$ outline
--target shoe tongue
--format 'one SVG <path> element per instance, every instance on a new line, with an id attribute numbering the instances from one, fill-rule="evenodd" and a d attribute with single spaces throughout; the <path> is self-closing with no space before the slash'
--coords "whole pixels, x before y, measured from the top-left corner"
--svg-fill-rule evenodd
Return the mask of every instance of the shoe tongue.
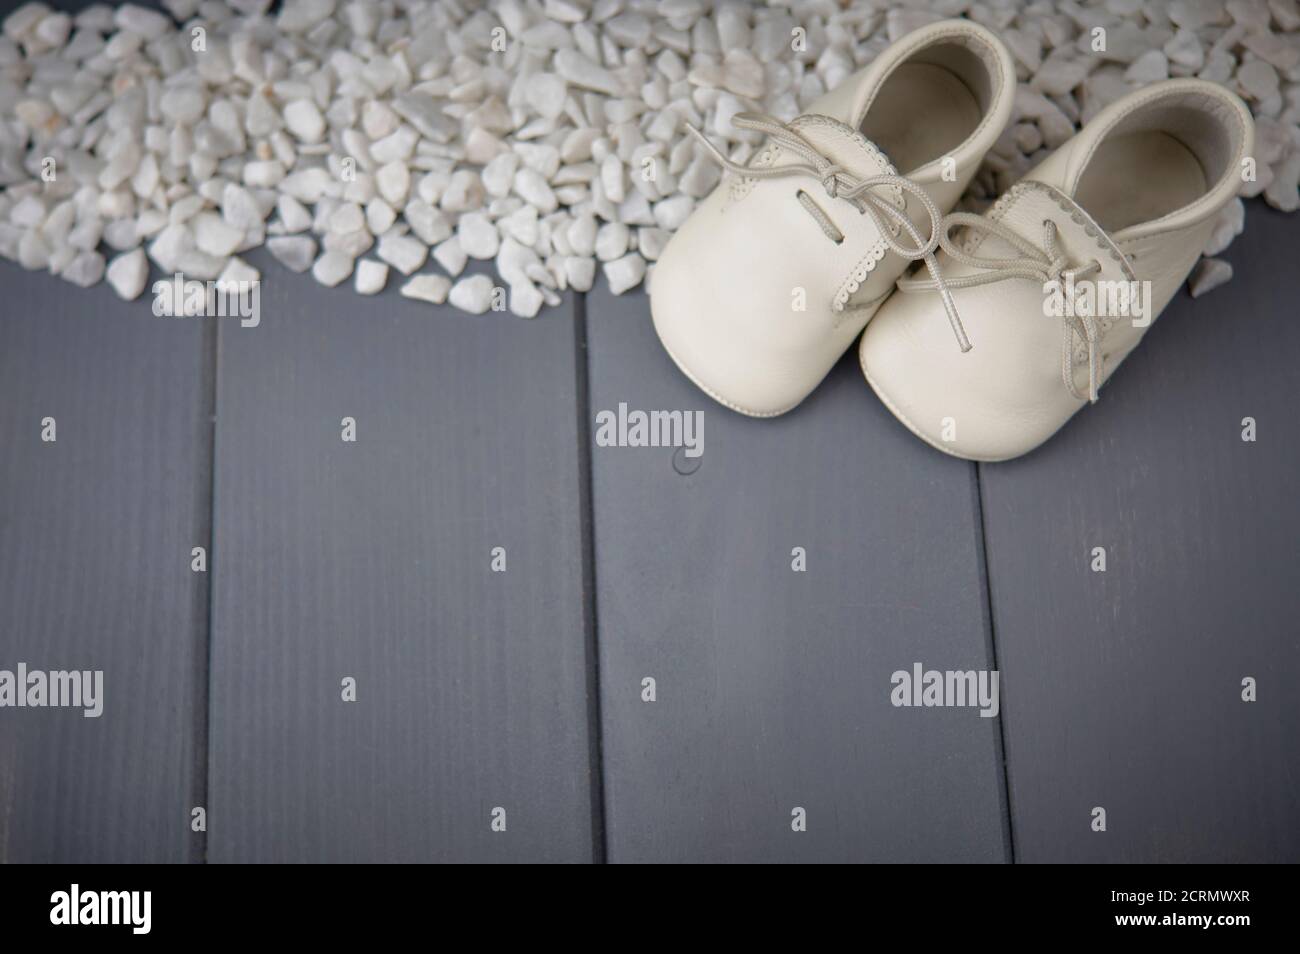
<path id="1" fill-rule="evenodd" d="M 897 175 L 897 171 L 878 147 L 859 132 L 847 125 L 827 116 L 808 114 L 799 117 L 788 124 L 823 156 L 847 172 L 859 178 L 866 178 L 884 174 Z M 803 161 L 796 158 L 791 161 Z"/>

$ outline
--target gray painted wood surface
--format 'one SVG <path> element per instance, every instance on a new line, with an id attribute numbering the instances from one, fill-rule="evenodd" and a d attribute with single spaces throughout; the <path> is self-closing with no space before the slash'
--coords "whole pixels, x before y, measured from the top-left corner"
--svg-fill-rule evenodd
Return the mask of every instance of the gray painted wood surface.
<path id="1" fill-rule="evenodd" d="M 591 860 L 593 844 L 579 484 L 579 443 L 572 302 L 532 323 L 497 313 L 476 317 L 398 297 L 396 281 L 373 300 L 279 271 L 265 265 L 260 328 L 221 327 L 219 359 L 213 630 L 210 859 L 214 861 L 385 860 Z M 506 549 L 506 573 L 490 571 L 492 548 Z M 356 443 L 341 440 L 343 417 L 356 420 Z M 343 678 L 355 678 L 357 702 L 342 701 Z M 506 832 L 491 831 L 491 812 L 506 809 Z"/>
<path id="2" fill-rule="evenodd" d="M 1196 302 L 1180 296 L 1093 407 L 1031 457 L 977 469 L 924 448 L 873 400 L 848 359 L 798 412 L 755 422 L 713 405 L 673 368 L 653 337 L 643 293 L 615 299 L 602 289 L 533 320 L 461 316 L 398 298 L 324 290 L 266 260 L 262 327 L 207 323 L 153 319 L 147 307 L 0 264 L 0 667 L 105 669 L 106 712 L 0 711 L 0 861 L 491 860 L 1300 860 L 1295 741 L 1300 735 L 1297 544 L 1295 375 L 1294 224 L 1252 202 L 1233 283 Z M 632 408 L 705 411 L 703 466 L 679 475 L 670 450 L 592 447 L 591 417 L 623 400 Z M 890 706 L 889 674 L 905 667 L 982 668 L 994 658 L 1003 675 L 1002 724 L 967 711 Z M 192 574 L 189 548 L 212 541 L 211 571 Z M 207 836 L 189 831 L 190 808 L 209 807 Z M 58 419 L 58 443 L 40 443 L 40 418 Z M 507 547 L 507 573 L 489 572 L 491 547 Z M 1107 547 L 1107 573 L 1088 570 L 1093 546 Z M 341 417 L 357 418 L 358 442 L 340 441 Z M 1258 679 L 1259 702 L 1239 701 L 1245 676 Z M 358 702 L 341 702 L 342 677 L 358 679 Z M 808 572 L 790 571 L 792 547 L 807 549 Z M 488 829 L 495 806 L 507 808 L 507 832 Z M 1259 440 L 1239 440 L 1245 416 L 1258 420 Z M 791 832 L 792 808 L 807 810 L 808 832 Z M 1089 830 L 1096 806 L 1108 810 L 1106 833 Z M 657 702 L 640 701 L 645 676 L 656 679 Z"/>
<path id="3" fill-rule="evenodd" d="M 105 284 L 86 291 L 0 261 L 0 670 L 103 670 L 103 713 L 86 719 L 79 708 L 0 709 L 0 862 L 114 862 L 199 860 L 203 837 L 190 832 L 190 807 L 203 803 L 202 730 L 206 688 L 207 581 L 190 569 L 192 547 L 208 545 L 211 361 L 201 324 L 154 319 L 146 305 L 122 303 Z M 56 441 L 42 442 L 42 421 L 54 418 Z"/>
<path id="4" fill-rule="evenodd" d="M 981 467 L 995 632 L 1004 688 L 1004 718 L 1017 858 L 1028 861 L 1300 861 L 1300 634 L 1300 514 L 1296 494 L 1300 463 L 1300 425 L 1295 406 L 1300 334 L 1296 305 L 1296 222 L 1253 202 L 1246 233 L 1227 253 L 1238 273 L 1231 284 L 1197 300 L 1181 293 L 1102 392 L 1098 405 L 1084 411 L 1042 449 L 1018 461 Z M 1258 702 L 1242 702 L 1242 679 L 1258 681 Z M 1094 832 L 1090 825 L 1094 807 L 1106 809 L 1106 832 Z M 1093 547 L 1106 548 L 1106 572 L 1091 571 Z M 1257 420 L 1258 441 L 1241 440 L 1244 417 Z"/>
<path id="5" fill-rule="evenodd" d="M 895 670 L 989 668 L 973 466 L 935 454 L 903 432 L 871 396 L 850 355 L 797 411 L 773 420 L 751 420 L 715 404 L 678 372 L 657 342 L 644 294 L 615 298 L 600 284 L 587 299 L 591 410 L 703 410 L 704 451 L 699 469 L 685 477 L 675 470 L 671 448 L 593 447 L 593 498 L 608 846 L 613 861 L 933 860 L 994 861 L 1006 858 L 996 722 L 970 710 L 895 708 L 889 698 Z M 792 571 L 794 547 L 807 551 L 807 572 Z M 642 679 L 654 678 L 657 701 L 642 702 Z M 806 809 L 807 831 L 792 831 L 793 809 Z"/>

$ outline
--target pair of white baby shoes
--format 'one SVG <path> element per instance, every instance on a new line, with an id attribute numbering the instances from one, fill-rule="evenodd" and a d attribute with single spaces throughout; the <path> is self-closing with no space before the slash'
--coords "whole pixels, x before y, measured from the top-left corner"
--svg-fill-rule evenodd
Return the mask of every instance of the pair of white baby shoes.
<path id="1" fill-rule="evenodd" d="M 1017 82 L 1011 56 L 995 34 L 969 21 L 945 21 L 914 31 L 789 124 L 754 114 L 737 115 L 735 125 L 766 135 L 762 149 L 743 167 L 708 146 L 729 174 L 674 236 L 656 266 L 649 289 L 654 323 L 665 349 L 687 376 L 718 402 L 744 414 L 766 418 L 791 410 L 814 389 L 857 336 L 865 379 L 898 419 L 923 440 L 946 453 L 983 462 L 1013 458 L 1036 448 L 1090 401 L 1182 284 L 1209 239 L 1217 212 L 1237 194 L 1253 143 L 1253 119 L 1238 97 L 1211 82 L 1182 78 L 1154 84 L 1112 103 L 998 200 L 984 216 L 950 212 L 1011 117 Z"/>

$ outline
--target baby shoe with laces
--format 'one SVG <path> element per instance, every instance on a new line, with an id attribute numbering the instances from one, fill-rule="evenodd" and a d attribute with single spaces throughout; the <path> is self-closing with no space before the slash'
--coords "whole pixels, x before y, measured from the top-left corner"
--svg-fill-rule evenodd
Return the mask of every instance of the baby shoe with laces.
<path id="1" fill-rule="evenodd" d="M 737 166 L 699 136 L 728 174 L 675 234 L 654 268 L 649 290 L 654 326 L 667 352 L 687 376 L 714 399 L 738 412 L 764 418 L 791 410 L 816 387 L 870 319 L 910 263 L 919 260 L 934 268 L 940 218 L 953 207 L 1010 117 L 1017 82 L 1011 56 L 993 33 L 969 21 L 946 21 L 926 26 L 898 40 L 870 65 L 813 104 L 811 111 L 787 123 L 755 114 L 738 114 L 733 125 L 766 135 L 764 145 L 747 166 Z"/>
<path id="2" fill-rule="evenodd" d="M 865 379 L 896 417 L 919 437 L 945 453 L 972 460 L 999 461 L 1025 454 L 1045 441 L 1091 400 L 1179 289 L 1209 240 L 1217 213 L 1239 192 L 1244 164 L 1253 147 L 1253 121 L 1245 105 L 1228 90 L 1200 79 L 1176 79 L 1153 84 L 1110 105 L 998 200 L 986 215 L 951 214 L 940 231 L 939 281 L 921 274 L 898 282 L 900 291 L 881 307 L 861 339 L 859 354 Z M 960 315 L 956 327 L 950 323 L 952 304 Z"/>

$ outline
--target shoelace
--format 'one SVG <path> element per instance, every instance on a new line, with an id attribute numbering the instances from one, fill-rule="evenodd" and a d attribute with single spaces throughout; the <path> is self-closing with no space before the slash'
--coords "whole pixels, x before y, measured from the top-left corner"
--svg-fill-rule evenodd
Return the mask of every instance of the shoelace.
<path id="1" fill-rule="evenodd" d="M 752 130 L 763 134 L 802 159 L 804 163 L 767 167 L 748 167 L 732 161 L 716 147 L 696 128 L 687 123 L 687 128 L 705 147 L 722 168 L 738 176 L 755 179 L 805 175 L 818 179 L 829 197 L 848 200 L 871 217 L 881 236 L 892 251 L 908 261 L 923 260 L 932 278 L 931 286 L 939 292 L 953 330 L 963 353 L 971 347 L 935 255 L 943 232 L 943 213 L 921 187 L 904 176 L 888 174 L 860 177 L 832 162 L 796 130 L 774 118 L 763 114 L 742 112 L 732 118 L 735 128 Z M 897 188 L 914 197 L 923 208 L 930 220 L 929 238 L 924 240 L 907 214 L 872 191 L 880 188 Z M 802 203 L 832 240 L 838 231 L 823 212 L 812 202 Z M 900 228 L 916 243 L 910 247 L 896 240 Z"/>
<path id="2" fill-rule="evenodd" d="M 1101 270 L 1100 263 L 1094 260 L 1084 265 L 1071 268 L 1058 240 L 1056 223 L 1049 219 L 1043 221 L 1044 241 L 1041 249 L 1000 223 L 969 213 L 953 213 L 945 217 L 939 232 L 939 242 L 944 251 L 957 262 L 984 270 L 978 274 L 944 279 L 948 289 L 979 286 L 1012 278 L 1023 278 L 1041 283 L 1073 281 Z M 1099 350 L 1100 331 L 1093 317 L 1064 315 L 1063 320 L 1062 359 L 1062 379 L 1071 395 L 1078 400 L 1085 399 L 1074 383 L 1073 347 L 1076 334 L 1087 346 L 1089 381 L 1087 400 L 1097 402 L 1103 362 Z M 950 231 L 957 225 L 985 232 L 1003 240 L 1023 254 L 1022 258 L 991 258 L 968 254 L 951 240 Z M 901 279 L 897 284 L 901 291 L 930 290 L 940 286 L 924 278 Z"/>

